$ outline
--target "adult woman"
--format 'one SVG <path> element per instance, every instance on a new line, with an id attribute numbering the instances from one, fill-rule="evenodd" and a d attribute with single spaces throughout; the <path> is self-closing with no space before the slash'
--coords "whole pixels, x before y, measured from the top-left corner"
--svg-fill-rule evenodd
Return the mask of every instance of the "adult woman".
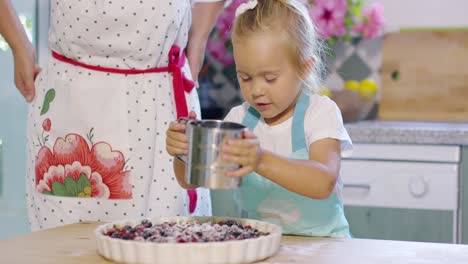
<path id="1" fill-rule="evenodd" d="M 87 220 L 109 221 L 122 218 L 149 217 L 164 215 L 186 215 L 189 209 L 196 214 L 212 214 L 208 190 L 189 191 L 189 195 L 179 187 L 173 174 L 171 157 L 165 151 L 164 133 L 170 120 L 187 114 L 191 110 L 199 113 L 198 97 L 191 76 L 196 76 L 202 62 L 206 40 L 216 18 L 224 3 L 219 0 L 198 0 L 196 4 L 186 0 L 155 1 L 151 0 L 129 1 L 121 0 L 97 1 L 51 1 L 51 21 L 49 39 L 52 57 L 33 83 L 38 68 L 34 63 L 34 52 L 27 40 L 8 0 L 0 0 L 0 30 L 12 47 L 15 61 L 15 79 L 19 90 L 30 104 L 28 118 L 28 153 L 26 190 L 30 224 L 34 230 Z M 183 52 L 186 46 L 188 64 Z"/>

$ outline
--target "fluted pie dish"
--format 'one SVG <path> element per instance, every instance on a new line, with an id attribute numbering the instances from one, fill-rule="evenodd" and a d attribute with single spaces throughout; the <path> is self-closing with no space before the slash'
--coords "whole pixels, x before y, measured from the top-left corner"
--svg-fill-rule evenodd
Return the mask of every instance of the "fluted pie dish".
<path id="1" fill-rule="evenodd" d="M 124 220 L 101 225 L 95 230 L 99 254 L 107 259 L 121 263 L 249 263 L 267 258 L 275 254 L 279 248 L 281 237 L 281 228 L 271 223 L 249 219 L 214 217 L 164 217 L 151 219 Z"/>

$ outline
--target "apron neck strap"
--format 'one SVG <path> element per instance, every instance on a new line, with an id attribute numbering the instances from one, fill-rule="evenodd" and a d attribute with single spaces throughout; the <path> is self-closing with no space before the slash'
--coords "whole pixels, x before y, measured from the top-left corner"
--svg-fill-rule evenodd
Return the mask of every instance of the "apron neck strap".
<path id="1" fill-rule="evenodd" d="M 309 95 L 301 94 L 296 104 L 294 111 L 292 125 L 292 148 L 293 152 L 303 149 L 306 143 L 305 137 L 304 124 L 304 120 L 305 114 L 309 105 Z M 246 126 L 252 132 L 260 120 L 260 113 L 250 106 L 246 114 L 243 119 L 242 124 Z"/>
<path id="2" fill-rule="evenodd" d="M 296 104 L 293 116 L 292 127 L 292 148 L 293 152 L 299 151 L 299 150 L 303 149 L 306 144 L 305 135 L 304 122 L 305 114 L 309 105 L 309 96 L 305 94 L 301 94 Z"/>
<path id="3" fill-rule="evenodd" d="M 252 106 L 249 106 L 248 110 L 246 114 L 243 119 L 242 124 L 246 126 L 251 131 L 253 131 L 257 124 L 260 118 L 260 113 L 255 110 Z"/>

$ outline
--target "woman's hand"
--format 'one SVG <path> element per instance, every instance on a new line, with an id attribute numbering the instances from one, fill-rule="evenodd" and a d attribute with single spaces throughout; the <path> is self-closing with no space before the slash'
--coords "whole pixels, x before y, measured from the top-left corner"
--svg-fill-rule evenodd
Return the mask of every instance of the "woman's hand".
<path id="1" fill-rule="evenodd" d="M 13 52 L 15 68 L 15 84 L 20 92 L 29 103 L 34 99 L 35 93 L 34 82 L 35 78 L 40 71 L 40 68 L 35 63 L 35 52 L 33 47 L 29 41 L 25 31 L 10 1 L 8 0 L 0 0 L 0 33 L 5 39 L 11 48 Z"/>
<path id="2" fill-rule="evenodd" d="M 227 175 L 233 177 L 241 177 L 246 175 L 257 170 L 263 154 L 263 151 L 260 146 L 259 142 L 257 138 L 253 133 L 249 131 L 245 131 L 243 134 L 243 139 L 229 139 L 222 147 L 222 151 L 223 159 L 228 162 L 238 164 L 241 166 L 238 170 L 228 172 Z"/>
<path id="3" fill-rule="evenodd" d="M 188 152 L 188 138 L 185 133 L 186 125 L 175 121 L 170 123 L 169 127 L 166 132 L 166 149 L 168 153 L 172 156 L 182 155 L 186 155 Z M 196 119 L 196 113 L 191 110 L 188 117 L 190 119 Z"/>
<path id="4" fill-rule="evenodd" d="M 15 72 L 14 75 L 16 87 L 23 96 L 27 102 L 31 102 L 34 98 L 35 94 L 35 89 L 34 82 L 41 69 L 35 62 L 35 53 L 34 49 L 31 44 L 28 42 L 21 46 L 21 48 L 13 50 L 14 62 L 14 68 Z"/>

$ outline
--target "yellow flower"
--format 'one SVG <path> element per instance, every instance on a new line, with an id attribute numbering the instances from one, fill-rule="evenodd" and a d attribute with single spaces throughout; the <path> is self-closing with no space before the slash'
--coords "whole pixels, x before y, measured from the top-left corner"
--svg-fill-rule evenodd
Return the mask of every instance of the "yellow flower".
<path id="1" fill-rule="evenodd" d="M 358 92 L 360 88 L 360 83 L 358 81 L 354 80 L 349 80 L 347 81 L 346 81 L 345 85 L 345 89 L 353 90 L 354 91 Z"/>
<path id="2" fill-rule="evenodd" d="M 92 190 L 90 186 L 86 186 L 84 189 L 84 193 L 87 195 L 90 195 L 91 194 L 91 190 Z"/>
<path id="3" fill-rule="evenodd" d="M 376 94 L 378 87 L 377 88 L 377 83 L 372 80 L 368 79 L 361 80 L 359 92 L 363 97 L 370 97 Z"/>

